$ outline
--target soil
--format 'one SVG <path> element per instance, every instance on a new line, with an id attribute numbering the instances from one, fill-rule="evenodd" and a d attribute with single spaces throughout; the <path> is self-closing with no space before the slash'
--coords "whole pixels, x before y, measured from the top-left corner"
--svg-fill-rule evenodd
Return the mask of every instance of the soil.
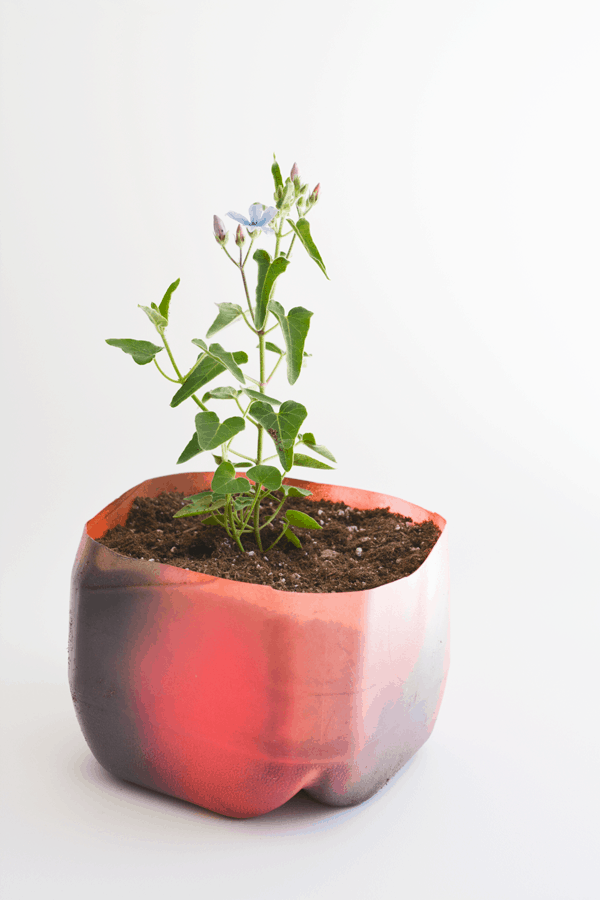
<path id="1" fill-rule="evenodd" d="M 154 498 L 136 497 L 125 524 L 107 531 L 99 542 L 125 556 L 159 562 L 232 580 L 268 585 L 278 590 L 302 592 L 337 592 L 370 589 L 412 574 L 425 561 L 442 532 L 431 520 L 416 524 L 412 519 L 382 508 L 359 510 L 340 502 L 294 497 L 285 503 L 277 519 L 261 531 L 264 546 L 269 546 L 281 530 L 280 519 L 288 507 L 307 513 L 322 524 L 322 530 L 295 530 L 303 545 L 299 550 L 283 538 L 270 552 L 259 552 L 251 536 L 241 539 L 247 553 L 242 555 L 236 545 L 221 528 L 205 526 L 193 518 L 173 519 L 173 514 L 186 504 L 183 493 L 169 492 Z"/>

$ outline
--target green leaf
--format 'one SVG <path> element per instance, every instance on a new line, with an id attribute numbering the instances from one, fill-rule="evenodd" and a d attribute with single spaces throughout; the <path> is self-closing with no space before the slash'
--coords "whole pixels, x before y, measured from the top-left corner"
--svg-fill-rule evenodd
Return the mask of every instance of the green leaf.
<path id="1" fill-rule="evenodd" d="M 241 495 L 233 497 L 233 505 L 236 510 L 241 510 L 250 506 L 254 503 L 254 496 Z"/>
<path id="2" fill-rule="evenodd" d="M 302 547 L 301 541 L 299 539 L 290 529 L 286 527 L 283 532 L 283 534 L 287 539 L 291 543 L 298 548 L 301 549 Z"/>
<path id="3" fill-rule="evenodd" d="M 245 426 L 245 422 L 243 418 L 239 417 L 231 417 L 220 423 L 217 414 L 211 411 L 202 411 L 196 415 L 195 419 L 198 444 L 202 450 L 211 450 L 225 443 L 238 433 L 244 430 Z"/>
<path id="4" fill-rule="evenodd" d="M 150 363 L 158 352 L 160 352 L 163 348 L 147 341 L 140 341 L 132 339 L 106 339 L 106 343 L 121 349 L 126 353 L 132 356 L 134 361 L 139 365 L 144 365 Z"/>
<path id="5" fill-rule="evenodd" d="M 286 270 L 290 261 L 281 255 L 272 261 L 263 275 L 260 266 L 264 266 L 264 257 L 261 257 L 262 261 L 259 265 L 259 281 L 257 287 L 255 318 L 255 326 L 259 331 L 263 328 L 267 315 L 267 311 L 268 303 L 274 288 L 276 279 Z M 253 257 L 258 262 L 257 256 L 267 251 L 257 250 Z"/>
<path id="6" fill-rule="evenodd" d="M 316 443 L 313 433 L 305 433 L 301 438 L 301 442 L 307 446 L 313 451 L 335 463 L 337 463 L 337 461 L 332 453 L 324 445 L 320 445 Z"/>
<path id="7" fill-rule="evenodd" d="M 216 517 L 218 516 L 211 515 L 206 518 L 202 520 L 202 524 L 208 526 L 217 526 L 224 527 L 225 521 L 223 516 Z"/>
<path id="8" fill-rule="evenodd" d="M 239 305 L 230 303 L 218 303 L 217 306 L 219 310 L 217 317 L 208 330 L 206 336 L 209 338 L 230 324 L 242 315 L 242 309 Z"/>
<path id="9" fill-rule="evenodd" d="M 273 343 L 269 341 L 265 341 L 265 349 L 279 354 L 282 355 L 284 351 L 279 348 L 278 346 Z"/>
<path id="10" fill-rule="evenodd" d="M 271 171 L 274 179 L 275 189 L 283 186 L 283 181 L 279 165 L 277 162 L 274 154 L 273 160 L 274 159 L 273 163 L 271 167 Z"/>
<path id="11" fill-rule="evenodd" d="M 202 398 L 202 402 L 205 403 L 209 399 L 235 399 L 242 391 L 230 386 L 221 386 L 223 387 L 218 387 L 206 392 Z"/>
<path id="12" fill-rule="evenodd" d="M 269 310 L 273 312 L 281 328 L 286 346 L 287 354 L 287 376 L 290 384 L 294 384 L 299 376 L 302 366 L 305 340 L 309 329 L 312 312 L 302 307 L 295 307 L 286 315 L 284 309 L 278 302 L 271 300 L 269 304 Z"/>
<path id="13" fill-rule="evenodd" d="M 185 462 L 201 452 L 201 449 L 198 443 L 197 434 L 195 433 L 184 449 L 177 461 L 177 465 Z"/>
<path id="14" fill-rule="evenodd" d="M 211 502 L 212 504 L 213 494 L 211 490 L 206 490 L 199 493 L 185 497 L 183 498 L 187 504 L 201 504 L 210 505 Z"/>
<path id="15" fill-rule="evenodd" d="M 257 483 L 272 491 L 277 490 L 281 487 L 282 481 L 281 473 L 276 467 L 262 464 L 249 468 L 247 472 L 248 477 Z"/>
<path id="16" fill-rule="evenodd" d="M 206 343 L 201 339 L 192 339 L 192 343 L 199 347 L 202 350 L 206 353 L 208 352 L 208 347 Z"/>
<path id="17" fill-rule="evenodd" d="M 227 368 L 223 364 L 216 359 L 207 355 L 200 362 L 188 376 L 171 400 L 170 407 L 176 407 L 213 379 L 223 372 Z M 243 351 L 238 351 L 232 354 L 233 358 L 236 363 L 248 363 L 248 355 Z"/>
<path id="18" fill-rule="evenodd" d="M 181 283 L 179 278 L 169 286 L 159 306 L 158 311 L 168 323 L 170 301 L 173 293 Z"/>
<path id="19" fill-rule="evenodd" d="M 259 308 L 262 302 L 262 296 L 265 279 L 271 263 L 271 258 L 269 253 L 263 249 L 257 249 L 253 255 L 253 259 L 257 262 L 258 269 L 256 293 L 255 322 L 257 317 Z M 266 303 L 265 305 L 265 313 L 266 311 Z"/>
<path id="20" fill-rule="evenodd" d="M 287 521 L 291 526 L 310 529 L 322 529 L 322 527 L 315 519 L 308 515 L 297 510 L 286 510 L 285 517 Z"/>
<path id="21" fill-rule="evenodd" d="M 281 490 L 285 497 L 293 497 L 297 496 L 304 497 L 310 496 L 313 494 L 310 490 L 301 488 L 294 485 L 282 484 Z"/>
<path id="22" fill-rule="evenodd" d="M 272 438 L 282 465 L 285 471 L 289 471 L 293 463 L 293 445 L 301 425 L 307 415 L 307 410 L 303 405 L 294 401 L 285 401 L 281 406 L 279 412 L 275 412 L 269 404 L 264 402 L 255 402 L 250 405 L 249 415 L 265 428 Z"/>
<path id="23" fill-rule="evenodd" d="M 280 401 L 265 394 L 262 394 L 258 391 L 252 389 L 246 388 L 242 388 L 243 392 L 251 399 L 255 400 L 264 401 L 273 405 L 281 405 L 281 401 Z"/>
<path id="24" fill-rule="evenodd" d="M 325 469 L 330 470 L 334 468 L 318 459 L 315 459 L 307 455 L 298 453 L 294 453 L 293 465 L 296 466 L 306 467 L 318 469 Z"/>
<path id="25" fill-rule="evenodd" d="M 296 224 L 289 217 L 287 221 L 290 225 L 298 237 L 310 256 L 319 266 L 329 281 L 326 269 L 319 252 L 311 236 L 309 222 L 304 218 L 300 218 Z"/>
<path id="26" fill-rule="evenodd" d="M 158 311 L 149 307 L 138 304 L 138 307 L 142 309 L 146 314 L 152 323 L 158 328 L 163 328 L 167 326 L 168 322 L 166 318 Z"/>
<path id="27" fill-rule="evenodd" d="M 242 468 L 249 467 L 255 463 L 248 461 L 235 461 L 234 459 L 233 463 L 236 468 Z M 219 466 L 223 461 L 222 456 L 216 455 L 217 454 L 212 454 L 215 461 Z"/>
<path id="28" fill-rule="evenodd" d="M 251 485 L 245 477 L 236 478 L 234 466 L 230 462 L 226 461 L 220 464 L 214 474 L 211 484 L 212 491 L 219 494 L 225 494 L 248 493 L 251 491 Z"/>
<path id="29" fill-rule="evenodd" d="M 218 343 L 212 343 L 208 349 L 209 354 L 216 359 L 227 368 L 236 379 L 242 383 L 245 383 L 245 378 L 235 359 L 235 355 L 227 351 Z"/>
<path id="30" fill-rule="evenodd" d="M 216 498 L 209 504 L 191 504 L 184 507 L 174 514 L 173 518 L 179 518 L 202 515 L 215 511 L 223 507 L 226 502 L 226 498 Z"/>

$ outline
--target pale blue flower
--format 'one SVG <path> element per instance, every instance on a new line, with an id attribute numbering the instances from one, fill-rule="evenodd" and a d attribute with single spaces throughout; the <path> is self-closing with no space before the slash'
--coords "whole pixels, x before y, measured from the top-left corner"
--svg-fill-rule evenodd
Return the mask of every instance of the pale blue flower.
<path id="1" fill-rule="evenodd" d="M 243 225 L 247 227 L 248 231 L 252 233 L 257 228 L 266 233 L 275 234 L 274 230 L 267 225 L 274 217 L 278 212 L 277 208 L 271 206 L 263 210 L 262 204 L 256 203 L 249 208 L 249 220 L 238 213 L 231 211 L 226 215 Z"/>

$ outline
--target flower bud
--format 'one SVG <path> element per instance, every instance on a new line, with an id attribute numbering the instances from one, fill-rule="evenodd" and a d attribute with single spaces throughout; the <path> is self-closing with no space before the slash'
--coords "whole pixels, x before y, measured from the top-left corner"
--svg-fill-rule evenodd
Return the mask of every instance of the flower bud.
<path id="1" fill-rule="evenodd" d="M 299 177 L 299 170 L 296 162 L 294 162 L 290 175 L 292 181 Z"/>
<path id="2" fill-rule="evenodd" d="M 228 239 L 228 233 L 225 228 L 223 221 L 216 215 L 214 215 L 213 220 L 213 228 L 215 237 L 218 243 L 222 245 L 225 245 Z"/>
<path id="3" fill-rule="evenodd" d="M 239 224 L 236 231 L 235 242 L 237 246 L 241 247 L 245 240 L 245 236 L 243 232 L 241 224 Z"/>
<path id="4" fill-rule="evenodd" d="M 313 190 L 313 191 L 310 197 L 310 200 L 313 204 L 317 202 L 319 196 L 320 188 L 320 183 L 318 183 Z"/>

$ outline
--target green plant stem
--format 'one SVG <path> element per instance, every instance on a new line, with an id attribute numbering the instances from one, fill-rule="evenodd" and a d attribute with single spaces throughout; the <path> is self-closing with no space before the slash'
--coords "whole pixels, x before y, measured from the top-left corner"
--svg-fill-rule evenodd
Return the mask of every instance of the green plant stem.
<path id="1" fill-rule="evenodd" d="M 237 456 L 253 463 L 256 464 L 256 460 L 244 454 L 234 450 L 231 447 L 229 453 L 232 453 Z"/>
<path id="2" fill-rule="evenodd" d="M 175 362 L 174 358 L 167 340 L 163 330 L 161 329 L 157 329 L 160 335 L 171 362 L 176 373 L 180 383 L 184 380 Z"/>
<path id="3" fill-rule="evenodd" d="M 265 552 L 269 552 L 278 542 L 283 536 L 288 526 L 284 526 L 283 530 L 281 532 L 274 542 L 269 546 Z"/>
<path id="4" fill-rule="evenodd" d="M 268 384 L 269 383 L 283 359 L 285 355 L 286 354 L 281 354 L 272 371 L 268 378 L 267 377 L 266 384 Z"/>
<path id="5" fill-rule="evenodd" d="M 296 233 L 294 232 L 292 239 L 292 240 L 288 249 L 286 256 L 289 260 L 291 252 L 296 238 Z"/>
<path id="6" fill-rule="evenodd" d="M 245 553 L 244 547 L 241 543 L 240 537 L 235 526 L 232 504 L 231 495 L 228 495 L 228 499 L 226 507 L 227 512 L 229 516 L 230 521 L 230 525 L 232 532 L 233 537 L 242 553 Z"/>
<path id="7" fill-rule="evenodd" d="M 177 379 L 174 379 L 167 375 L 166 374 L 161 368 L 157 362 L 155 357 L 154 362 L 158 370 L 164 378 L 174 383 L 178 384 L 182 383 Z"/>
<path id="8" fill-rule="evenodd" d="M 228 257 L 236 267 L 239 267 L 239 265 L 236 261 L 227 250 L 225 246 L 222 243 L 221 246 L 224 251 Z"/>
<path id="9" fill-rule="evenodd" d="M 285 503 L 286 497 L 285 497 L 280 501 L 279 505 L 276 510 L 264 523 L 262 527 L 264 527 L 272 522 L 276 517 L 279 513 L 284 503 Z"/>

